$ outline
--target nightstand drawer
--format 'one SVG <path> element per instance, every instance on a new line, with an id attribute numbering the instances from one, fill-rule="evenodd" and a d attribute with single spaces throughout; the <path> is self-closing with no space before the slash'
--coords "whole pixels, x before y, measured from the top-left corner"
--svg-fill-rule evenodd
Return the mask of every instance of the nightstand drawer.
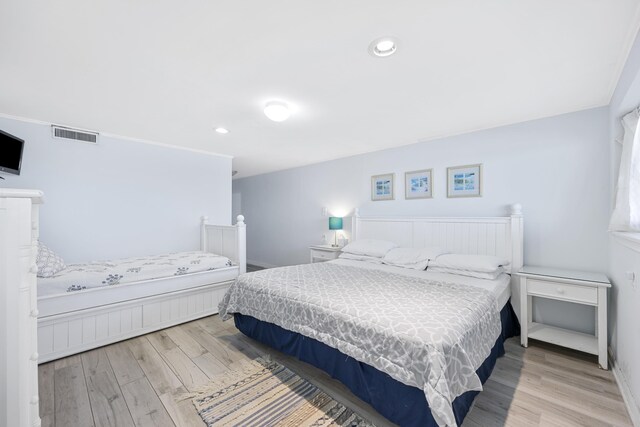
<path id="1" fill-rule="evenodd" d="M 310 247 L 310 263 L 318 262 L 322 262 L 337 259 L 341 252 L 341 248 L 328 245 L 318 245 Z"/>
<path id="2" fill-rule="evenodd" d="M 598 301 L 598 296 L 597 287 L 590 287 L 573 285 L 555 282 L 530 279 L 527 282 L 527 294 L 535 296 L 541 296 L 556 299 L 579 302 L 588 304 L 597 305 Z"/>
<path id="3" fill-rule="evenodd" d="M 339 252 L 329 252 L 317 250 L 312 250 L 311 253 L 313 258 L 320 259 L 332 260 L 338 258 Z"/>

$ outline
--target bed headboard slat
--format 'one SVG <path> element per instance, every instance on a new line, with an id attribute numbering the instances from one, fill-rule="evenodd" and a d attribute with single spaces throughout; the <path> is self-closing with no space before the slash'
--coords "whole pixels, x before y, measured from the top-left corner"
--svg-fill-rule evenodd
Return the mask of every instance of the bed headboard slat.
<path id="1" fill-rule="evenodd" d="M 201 217 L 201 250 L 225 256 L 240 266 L 240 273 L 246 273 L 246 226 L 244 222 L 244 216 L 238 215 L 236 225 L 228 226 L 207 224 L 207 217 Z"/>
<path id="2" fill-rule="evenodd" d="M 510 211 L 511 215 L 503 217 L 476 217 L 470 218 L 448 217 L 372 217 L 360 216 L 358 211 L 353 217 L 352 232 L 352 240 L 371 238 L 389 240 L 394 242 L 403 247 L 414 247 L 437 246 L 442 247 L 454 253 L 502 256 L 510 260 L 512 267 L 519 269 L 522 265 L 522 230 L 523 222 L 521 208 L 517 205 L 512 205 Z"/>
<path id="3" fill-rule="evenodd" d="M 352 218 L 352 240 L 368 238 L 390 240 L 403 247 L 415 247 L 438 246 L 455 253 L 468 254 L 493 255 L 507 258 L 510 262 L 510 271 L 512 275 L 512 305 L 519 316 L 519 288 L 514 275 L 523 265 L 523 218 L 521 205 L 514 204 L 509 206 L 509 216 L 501 217 L 472 217 L 468 218 L 452 217 L 376 217 L 360 216 L 358 208 Z"/>

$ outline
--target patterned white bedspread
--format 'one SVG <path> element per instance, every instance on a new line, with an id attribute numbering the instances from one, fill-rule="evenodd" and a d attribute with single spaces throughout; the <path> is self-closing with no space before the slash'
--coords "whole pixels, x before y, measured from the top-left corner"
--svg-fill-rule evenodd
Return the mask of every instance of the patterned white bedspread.
<path id="1" fill-rule="evenodd" d="M 381 370 L 400 382 L 423 389 L 435 420 L 442 426 L 456 426 L 451 403 L 456 397 L 469 390 L 482 390 L 482 385 L 475 372 L 488 356 L 501 331 L 501 321 L 495 298 L 489 291 L 466 285 L 434 281 L 375 270 L 325 263 L 317 263 L 271 269 L 241 275 L 228 291 L 219 307 L 223 319 L 229 319 L 233 313 L 242 313 L 318 340 L 360 361 Z"/>
<path id="2" fill-rule="evenodd" d="M 141 281 L 182 275 L 212 270 L 232 266 L 232 262 L 227 257 L 199 251 L 191 251 L 152 256 L 69 265 L 58 274 L 50 278 L 38 278 L 38 297 L 108 286 L 112 286 Z"/>

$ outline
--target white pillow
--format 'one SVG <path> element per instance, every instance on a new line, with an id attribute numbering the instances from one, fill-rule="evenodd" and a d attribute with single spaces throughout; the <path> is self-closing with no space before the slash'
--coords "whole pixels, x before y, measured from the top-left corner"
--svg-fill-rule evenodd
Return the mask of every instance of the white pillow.
<path id="1" fill-rule="evenodd" d="M 340 259 L 344 259 L 362 261 L 371 263 L 380 264 L 382 263 L 382 259 L 378 257 L 374 257 L 365 255 L 359 255 L 348 253 L 342 253 L 339 257 Z"/>
<path id="2" fill-rule="evenodd" d="M 466 270 L 455 269 L 443 267 L 435 267 L 429 266 L 426 272 L 432 272 L 452 274 L 479 278 L 484 279 L 494 280 L 501 275 L 505 270 L 501 267 L 493 272 L 482 272 L 478 271 Z"/>
<path id="3" fill-rule="evenodd" d="M 429 267 L 441 267 L 458 270 L 465 270 L 479 272 L 484 272 L 493 273 L 501 267 L 505 267 L 509 265 L 509 260 L 495 256 L 487 255 L 444 254 L 437 257 L 435 260 L 429 261 Z"/>
<path id="4" fill-rule="evenodd" d="M 348 244 L 342 250 L 343 253 L 349 253 L 359 255 L 366 255 L 381 258 L 390 250 L 397 247 L 398 245 L 390 241 L 373 239 L 361 239 Z"/>
<path id="5" fill-rule="evenodd" d="M 66 268 L 66 266 L 63 259 L 39 241 L 38 243 L 38 251 L 36 259 L 37 271 L 37 276 L 43 278 L 51 277 L 55 275 Z"/>
<path id="6" fill-rule="evenodd" d="M 423 248 L 395 248 L 390 250 L 384 257 L 382 263 L 402 267 L 423 270 L 427 267 L 429 260 L 434 259 L 440 255 L 448 253 L 446 250 L 436 247 L 427 247 Z"/>

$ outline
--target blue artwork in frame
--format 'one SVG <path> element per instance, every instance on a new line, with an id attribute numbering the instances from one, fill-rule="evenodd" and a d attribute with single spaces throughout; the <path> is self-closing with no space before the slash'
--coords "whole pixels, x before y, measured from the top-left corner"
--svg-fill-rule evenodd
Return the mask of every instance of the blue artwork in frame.
<path id="1" fill-rule="evenodd" d="M 432 169 L 425 169 L 427 170 L 414 171 L 405 173 L 405 199 L 412 199 L 433 198 L 433 192 Z"/>
<path id="2" fill-rule="evenodd" d="M 372 201 L 390 200 L 394 200 L 394 174 L 388 174 L 372 176 L 371 181 L 371 197 Z"/>
<path id="3" fill-rule="evenodd" d="M 447 197 L 451 198 L 458 197 L 482 197 L 482 164 L 476 164 L 474 165 L 470 165 L 451 167 L 447 168 Z"/>

